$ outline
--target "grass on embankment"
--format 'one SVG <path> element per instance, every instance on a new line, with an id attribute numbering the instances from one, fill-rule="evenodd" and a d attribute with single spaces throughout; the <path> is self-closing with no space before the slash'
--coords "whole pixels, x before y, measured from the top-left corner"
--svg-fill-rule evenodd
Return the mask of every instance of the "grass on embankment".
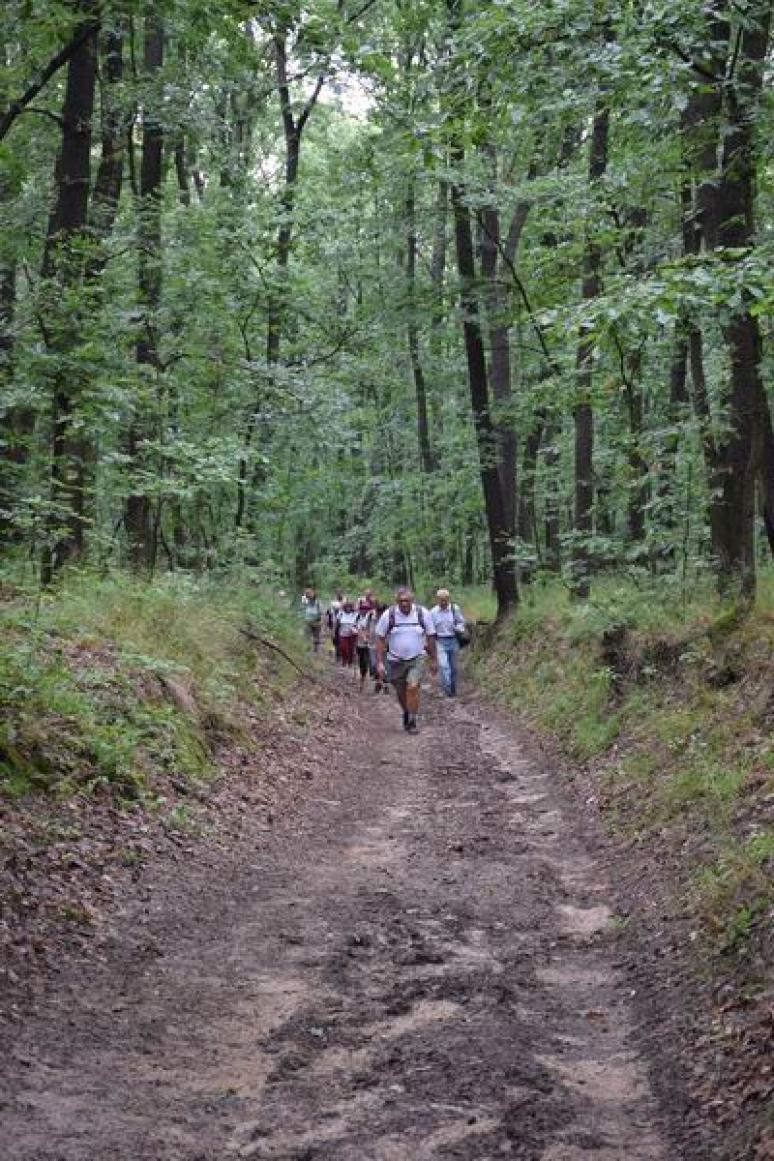
<path id="1" fill-rule="evenodd" d="M 0 588 L 0 797 L 11 799 L 38 793 L 62 798 L 108 788 L 120 798 L 151 800 L 155 780 L 168 775 L 183 783 L 205 781 L 214 771 L 213 756 L 218 746 L 243 736 L 245 706 L 270 714 L 269 706 L 297 678 L 293 668 L 277 653 L 244 633 L 247 628 L 277 644 L 299 664 L 306 648 L 292 613 L 251 587 L 229 587 L 227 581 L 195 583 L 175 576 L 149 586 L 121 576 L 102 581 L 86 576 L 71 580 L 53 595 L 27 594 L 17 589 Z"/>
<path id="2" fill-rule="evenodd" d="M 744 620 L 723 609 L 707 589 L 696 588 L 687 602 L 663 580 L 640 584 L 609 578 L 595 584 L 590 602 L 574 603 L 559 583 L 524 590 L 519 612 L 497 630 L 491 643 L 477 647 L 472 662 L 478 684 L 539 732 L 557 739 L 570 758 L 592 765 L 602 808 L 612 828 L 628 840 L 671 850 L 679 882 L 678 910 L 692 917 L 706 952 L 721 955 L 752 982 L 762 984 L 770 958 L 774 906 L 774 579 L 769 573 L 763 579 L 755 610 Z"/>

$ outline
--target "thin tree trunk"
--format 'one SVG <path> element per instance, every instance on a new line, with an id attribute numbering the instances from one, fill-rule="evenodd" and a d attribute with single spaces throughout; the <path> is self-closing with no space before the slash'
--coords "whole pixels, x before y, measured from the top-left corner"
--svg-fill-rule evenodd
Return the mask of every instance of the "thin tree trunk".
<path id="1" fill-rule="evenodd" d="M 124 42 L 126 33 L 123 23 L 119 24 L 104 35 L 101 47 L 102 68 L 101 99 L 101 154 L 93 191 L 89 220 L 91 236 L 96 245 L 87 267 L 87 282 L 95 283 L 104 271 L 107 258 L 104 248 L 98 248 L 112 233 L 118 212 L 123 183 L 124 157 L 126 150 L 126 136 L 131 118 L 125 106 L 117 95 L 124 76 L 123 56 Z"/>
<path id="2" fill-rule="evenodd" d="M 627 510 L 628 536 L 633 543 L 639 543 L 645 539 L 645 512 L 649 494 L 648 481 L 648 466 L 641 451 L 644 431 L 644 402 L 641 380 L 641 351 L 628 354 L 624 376 L 624 383 L 628 415 L 629 436 L 628 461 L 630 478 Z"/>
<path id="3" fill-rule="evenodd" d="M 409 352 L 415 387 L 417 410 L 417 431 L 420 462 L 424 473 L 428 474 L 434 471 L 436 466 L 430 442 L 426 382 L 421 359 L 416 294 L 416 272 L 417 250 L 416 215 L 414 180 L 413 175 L 409 178 L 409 189 L 406 197 L 407 251 L 406 273 L 407 285 L 407 331 Z"/>
<path id="4" fill-rule="evenodd" d="M 545 547 L 545 566 L 551 572 L 558 573 L 561 569 L 560 519 L 560 496 L 557 475 L 559 459 L 559 452 L 554 442 L 555 432 L 550 426 L 544 434 L 544 459 L 546 471 L 546 492 L 544 525 Z"/>
<path id="5" fill-rule="evenodd" d="M 541 548 L 537 522 L 535 500 L 538 457 L 546 420 L 542 414 L 538 414 L 533 425 L 524 442 L 524 449 L 519 481 L 517 528 L 519 542 L 526 545 L 532 543 L 536 561 L 540 560 Z M 519 577 L 522 583 L 531 583 L 534 571 L 534 564 L 530 561 L 520 560 Z"/>
<path id="6" fill-rule="evenodd" d="M 430 265 L 430 280 L 433 291 L 433 304 L 431 316 L 431 329 L 436 334 L 441 327 L 446 316 L 444 300 L 444 285 L 447 245 L 447 228 L 449 193 L 448 181 L 440 179 L 437 185 L 433 240 Z"/>
<path id="7" fill-rule="evenodd" d="M 591 399 L 595 342 L 585 328 L 581 331 L 576 360 L 578 401 L 574 409 L 575 443 L 575 496 L 574 529 L 576 538 L 573 548 L 573 589 L 577 597 L 584 599 L 590 594 L 590 561 L 587 541 L 593 531 L 594 487 L 594 420 Z M 601 107 L 594 117 L 589 158 L 589 183 L 593 191 L 607 167 L 609 128 L 609 111 Z M 600 245 L 590 236 L 586 243 L 582 289 L 582 300 L 591 301 L 601 293 L 601 269 L 602 257 Z"/>
<path id="8" fill-rule="evenodd" d="M 761 508 L 764 523 L 764 527 L 771 554 L 774 556 L 774 426 L 770 409 L 767 402 L 763 410 L 762 421 L 761 471 L 760 476 Z"/>
<path id="9" fill-rule="evenodd" d="M 667 418 L 668 430 L 663 442 L 662 461 L 658 479 L 658 493 L 660 512 L 660 528 L 663 538 L 654 556 L 665 562 L 675 560 L 675 539 L 679 523 L 676 492 L 677 480 L 677 457 L 680 445 L 681 434 L 680 429 L 685 410 L 690 401 L 688 390 L 688 338 L 686 333 L 687 321 L 683 316 L 675 325 L 669 373 L 669 396 L 667 408 Z"/>
<path id="10" fill-rule="evenodd" d="M 143 384 L 157 381 L 161 370 L 158 349 L 158 315 L 162 292 L 162 195 L 164 132 L 160 111 L 149 106 L 144 110 L 138 232 L 139 250 L 138 283 L 142 317 L 136 347 L 136 359 Z M 125 523 L 130 563 L 133 569 L 151 575 L 154 569 L 157 549 L 156 530 L 150 494 L 141 484 L 126 499 Z M 155 434 L 151 391 L 147 397 L 138 399 L 127 436 L 127 451 L 133 471 L 141 477 L 154 469 L 145 442 Z M 144 36 L 144 70 L 149 79 L 155 79 L 163 67 L 165 34 L 164 25 L 153 4 L 149 2 L 146 10 Z"/>
<path id="11" fill-rule="evenodd" d="M 298 117 L 294 115 L 288 73 L 287 28 L 273 37 L 276 79 L 285 146 L 284 184 L 280 198 L 280 207 L 275 256 L 275 284 L 269 288 L 267 307 L 266 362 L 269 373 L 280 363 L 282 337 L 288 306 L 288 292 L 287 279 L 293 237 L 294 215 L 303 133 L 323 87 L 324 76 L 319 76 Z M 237 500 L 234 525 L 237 530 L 243 526 L 247 510 L 248 462 L 260 414 L 262 401 L 259 395 L 248 416 L 238 465 Z"/>
<path id="12" fill-rule="evenodd" d="M 31 408 L 14 404 L 6 407 L 0 406 L 0 548 L 21 538 L 14 524 L 19 478 L 29 458 L 29 442 L 34 430 L 35 414 Z M 13 329 L 16 298 L 16 265 L 11 253 L 0 255 L 0 399 L 7 398 L 13 379 L 13 360 L 15 341 Z M 0 206 L 4 200 L 3 174 L 0 174 Z"/>

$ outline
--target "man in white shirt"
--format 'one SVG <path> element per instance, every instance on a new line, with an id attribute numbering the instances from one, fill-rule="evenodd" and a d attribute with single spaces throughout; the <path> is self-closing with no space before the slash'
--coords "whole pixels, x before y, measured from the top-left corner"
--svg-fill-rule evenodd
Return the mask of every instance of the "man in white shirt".
<path id="1" fill-rule="evenodd" d="M 447 697 L 455 697 L 457 690 L 457 665 L 459 649 L 458 633 L 465 630 L 465 620 L 458 606 L 451 603 L 449 589 L 442 588 L 437 591 L 437 604 L 429 611 L 436 631 L 438 663 L 443 690 Z"/>
<path id="2" fill-rule="evenodd" d="M 403 711 L 403 724 L 406 732 L 416 733 L 420 696 L 420 688 L 425 655 L 429 655 L 432 675 L 437 672 L 435 630 L 429 612 L 415 602 L 410 588 L 402 587 L 396 592 L 396 604 L 383 612 L 376 627 L 377 677 L 383 680 L 385 652 L 390 660 L 391 678 Z"/>

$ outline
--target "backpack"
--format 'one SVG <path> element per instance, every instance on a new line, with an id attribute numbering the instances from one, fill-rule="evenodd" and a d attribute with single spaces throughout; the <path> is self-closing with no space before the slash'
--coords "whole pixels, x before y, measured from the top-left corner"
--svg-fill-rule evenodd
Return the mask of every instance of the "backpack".
<path id="1" fill-rule="evenodd" d="M 417 613 L 418 619 L 417 623 L 424 631 L 427 636 L 427 622 L 425 618 L 425 610 L 420 604 L 413 604 L 412 607 Z M 388 620 L 388 627 L 386 637 L 388 637 L 395 628 L 397 607 L 392 605 L 389 609 Z M 413 624 L 413 622 L 407 622 L 407 624 Z"/>

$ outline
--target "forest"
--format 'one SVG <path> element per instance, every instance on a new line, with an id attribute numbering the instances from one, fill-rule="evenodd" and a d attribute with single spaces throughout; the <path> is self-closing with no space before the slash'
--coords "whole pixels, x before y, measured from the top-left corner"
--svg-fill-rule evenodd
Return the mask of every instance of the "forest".
<path id="1" fill-rule="evenodd" d="M 200 1161 L 228 1157 L 635 1157 L 647 1161 L 767 1161 L 774 1155 L 774 458 L 774 120 L 771 0 L 3 0 L 0 10 L 0 1084 L 0 1152 L 24 1160 Z M 389 594 L 400 584 L 430 607 L 442 585 L 474 629 L 453 703 L 425 672 L 418 735 L 400 732 L 394 697 L 375 698 L 303 634 L 301 591 Z"/>
<path id="2" fill-rule="evenodd" d="M 578 599 L 588 596 L 596 573 L 618 569 L 656 574 L 684 589 L 706 574 L 731 601 L 749 602 L 774 544 L 774 451 L 766 342 L 772 313 L 770 7 L 766 2 L 632 3 L 562 0 L 550 4 L 316 0 L 312 3 L 73 3 L 4 4 L 0 131 L 0 450 L 0 530 L 3 558 L 47 585 L 73 566 L 127 567 L 137 574 L 249 566 L 262 579 L 301 585 L 343 572 L 411 582 L 493 583 L 499 613 L 507 612 L 536 575 L 557 572 Z"/>

